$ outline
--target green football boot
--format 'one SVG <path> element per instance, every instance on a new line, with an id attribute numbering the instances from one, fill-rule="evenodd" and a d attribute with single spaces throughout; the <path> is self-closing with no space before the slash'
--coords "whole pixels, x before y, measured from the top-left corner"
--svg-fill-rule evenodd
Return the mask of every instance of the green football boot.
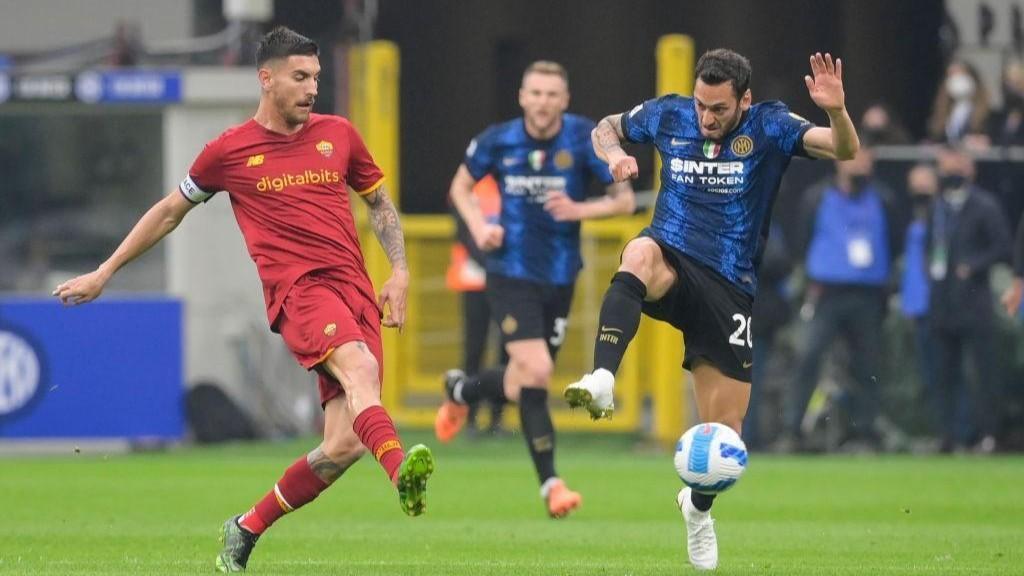
<path id="1" fill-rule="evenodd" d="M 219 572 L 227 573 L 234 572 L 244 572 L 250 555 L 260 535 L 253 534 L 239 526 L 238 521 L 241 515 L 228 519 L 221 528 L 220 542 L 225 545 L 216 560 L 216 567 Z"/>
<path id="2" fill-rule="evenodd" d="M 424 445 L 419 444 L 410 448 L 403 459 L 398 472 L 397 486 L 402 509 L 408 516 L 417 516 L 423 514 L 426 507 L 426 489 L 427 481 L 434 470 L 434 460 L 431 450 Z"/>

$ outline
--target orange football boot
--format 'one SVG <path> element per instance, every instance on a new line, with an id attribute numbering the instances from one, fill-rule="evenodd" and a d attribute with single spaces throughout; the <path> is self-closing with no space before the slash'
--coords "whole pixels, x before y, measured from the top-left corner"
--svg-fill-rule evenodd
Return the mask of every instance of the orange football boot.
<path id="1" fill-rule="evenodd" d="M 582 504 L 582 495 L 569 489 L 562 480 L 557 479 L 550 486 L 546 500 L 549 515 L 553 518 L 563 518 Z"/>

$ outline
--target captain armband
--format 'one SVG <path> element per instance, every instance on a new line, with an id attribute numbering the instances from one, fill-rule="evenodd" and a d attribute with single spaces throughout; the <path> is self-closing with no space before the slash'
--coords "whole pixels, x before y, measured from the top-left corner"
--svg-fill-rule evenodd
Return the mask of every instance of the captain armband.
<path id="1" fill-rule="evenodd" d="M 194 204 L 199 204 L 205 202 L 215 194 L 213 193 L 202 190 L 188 174 L 179 186 L 179 190 L 188 201 Z"/>

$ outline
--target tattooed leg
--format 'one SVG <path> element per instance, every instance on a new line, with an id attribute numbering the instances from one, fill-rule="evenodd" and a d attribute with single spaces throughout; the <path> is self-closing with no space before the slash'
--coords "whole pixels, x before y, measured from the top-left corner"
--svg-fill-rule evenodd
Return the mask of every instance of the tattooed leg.
<path id="1" fill-rule="evenodd" d="M 307 461 L 310 467 L 317 476 L 327 484 L 331 484 L 335 481 L 353 464 L 361 457 L 364 451 L 360 443 L 355 449 L 342 454 L 336 455 L 333 459 L 325 453 L 321 445 L 311 451 L 307 456 Z"/>

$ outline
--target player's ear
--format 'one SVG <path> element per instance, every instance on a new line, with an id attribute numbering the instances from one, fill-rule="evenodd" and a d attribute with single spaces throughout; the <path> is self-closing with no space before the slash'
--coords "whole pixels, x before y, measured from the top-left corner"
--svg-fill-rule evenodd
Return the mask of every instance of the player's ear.
<path id="1" fill-rule="evenodd" d="M 748 88 L 743 95 L 740 100 L 740 108 L 742 111 L 746 111 L 750 108 L 752 101 L 752 94 L 750 89 Z"/>
<path id="2" fill-rule="evenodd" d="M 261 89 L 265 91 L 269 90 L 273 75 L 272 71 L 269 67 L 263 66 L 258 71 L 258 78 L 260 83 Z"/>

